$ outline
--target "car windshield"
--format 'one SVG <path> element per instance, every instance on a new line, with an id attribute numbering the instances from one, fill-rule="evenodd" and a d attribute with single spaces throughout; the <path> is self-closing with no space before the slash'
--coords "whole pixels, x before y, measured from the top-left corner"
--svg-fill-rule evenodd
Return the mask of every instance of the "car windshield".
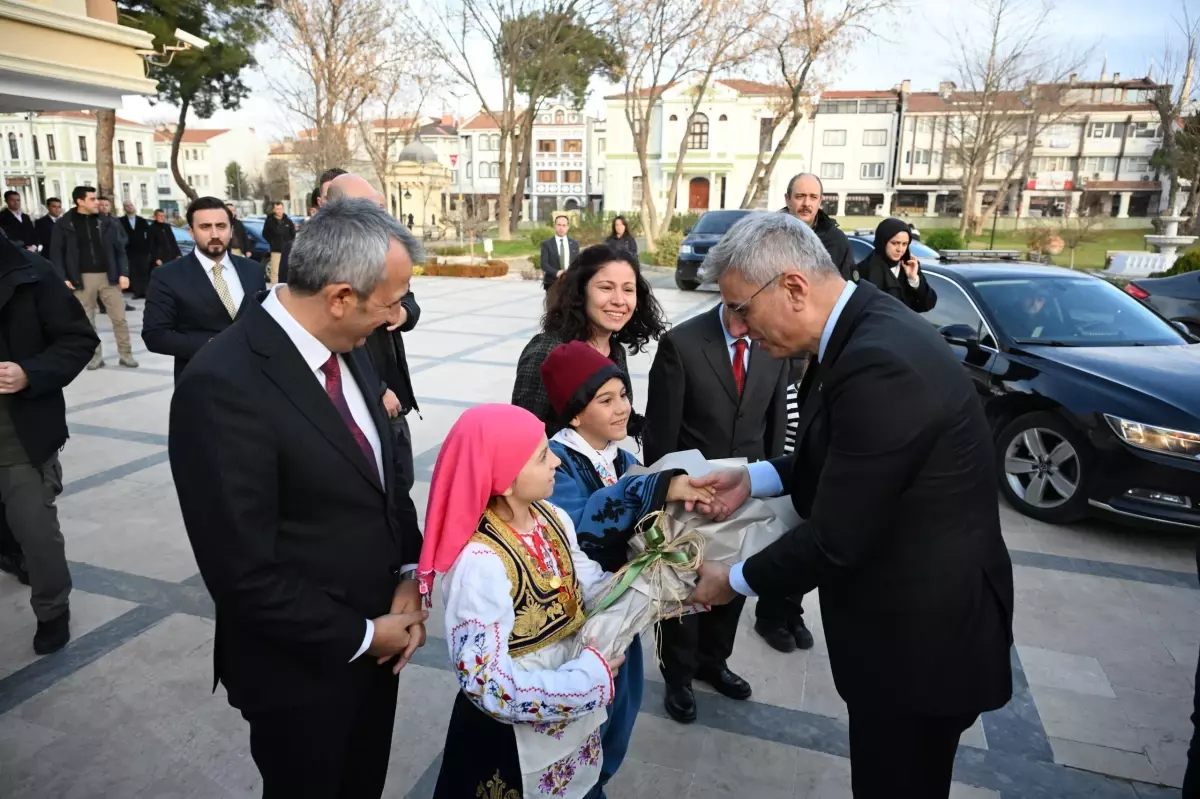
<path id="1" fill-rule="evenodd" d="M 1053 276 L 977 280 L 973 283 L 1001 330 L 1020 344 L 1057 346 L 1130 346 L 1171 345 L 1187 343 L 1180 332 L 1140 303 L 1105 280 L 1082 276 Z"/>
<path id="2" fill-rule="evenodd" d="M 694 233 L 720 235 L 725 233 L 738 221 L 748 215 L 747 211 L 733 210 L 727 211 L 711 211 L 704 214 L 699 220 L 693 230 Z"/>

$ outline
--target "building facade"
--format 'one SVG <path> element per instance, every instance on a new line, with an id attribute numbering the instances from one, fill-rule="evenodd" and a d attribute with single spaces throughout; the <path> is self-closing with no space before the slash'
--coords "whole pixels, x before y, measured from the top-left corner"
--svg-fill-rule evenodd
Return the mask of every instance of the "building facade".
<path id="1" fill-rule="evenodd" d="M 820 176 L 824 190 L 823 208 L 837 216 L 888 216 L 892 207 L 900 113 L 900 92 L 896 90 L 880 91 L 827 91 L 821 95 L 803 137 L 809 142 L 811 170 Z"/>
<path id="2" fill-rule="evenodd" d="M 66 209 L 72 207 L 70 195 L 74 187 L 80 185 L 97 186 L 96 149 L 96 120 L 94 112 L 68 110 L 19 114 L 0 114 L 0 138 L 2 142 L 0 164 L 6 189 L 16 190 L 21 194 L 23 207 L 36 214 L 44 213 L 46 198 L 56 197 L 62 200 Z M 128 199 L 144 214 L 156 206 L 156 172 L 153 128 L 117 116 L 113 142 L 114 190 L 117 207 Z"/>
<path id="3" fill-rule="evenodd" d="M 179 150 L 178 167 L 185 181 L 201 196 L 214 196 L 240 204 L 242 213 L 255 211 L 253 188 L 254 178 L 262 173 L 268 156 L 269 144 L 255 133 L 252 127 L 229 129 L 211 129 L 185 128 Z M 170 159 L 174 128 L 165 125 L 155 132 L 155 156 L 157 171 L 156 206 L 170 213 L 174 211 L 183 212 L 189 201 L 187 195 L 179 186 L 170 167 Z M 227 180 L 226 169 L 231 162 L 237 162 L 251 185 L 248 196 Z"/>

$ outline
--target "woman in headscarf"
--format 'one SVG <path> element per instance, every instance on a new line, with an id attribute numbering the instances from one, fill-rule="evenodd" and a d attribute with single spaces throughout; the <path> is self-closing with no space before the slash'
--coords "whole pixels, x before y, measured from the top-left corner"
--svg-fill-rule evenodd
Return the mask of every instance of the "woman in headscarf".
<path id="1" fill-rule="evenodd" d="M 614 696 L 614 675 L 624 656 L 608 660 L 590 646 L 575 655 L 575 637 L 585 621 L 584 600 L 599 592 L 609 575 L 580 550 L 570 516 L 550 503 L 559 460 L 548 446 L 542 421 L 516 406 L 495 404 L 473 407 L 459 418 L 443 443 L 434 469 L 418 576 L 428 604 L 434 574 L 444 573 L 446 643 L 460 686 L 449 725 L 435 799 L 483 796 L 512 797 L 552 795 L 566 799 L 582 799 L 598 782 L 602 762 L 601 727 Z"/>
<path id="2" fill-rule="evenodd" d="M 936 306 L 937 295 L 921 271 L 918 260 L 910 254 L 911 226 L 907 222 L 893 217 L 880 222 L 875 232 L 873 253 L 857 265 L 858 280 L 869 282 L 899 300 L 912 310 L 919 313 L 930 310 Z"/>

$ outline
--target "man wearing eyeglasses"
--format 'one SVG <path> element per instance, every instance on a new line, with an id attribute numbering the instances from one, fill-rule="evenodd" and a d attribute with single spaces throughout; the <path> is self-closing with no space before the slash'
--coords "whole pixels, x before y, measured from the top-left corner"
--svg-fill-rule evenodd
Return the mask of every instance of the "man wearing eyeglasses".
<path id="1" fill-rule="evenodd" d="M 650 374 L 643 441 L 647 464 L 673 452 L 697 449 L 708 459 L 744 458 L 752 462 L 783 455 L 786 414 L 785 392 L 790 362 L 772 357 L 751 340 L 742 314 L 753 298 L 737 308 L 721 304 L 676 326 L 660 340 Z M 666 621 L 657 626 L 661 644 L 660 668 L 666 682 L 665 709 L 674 720 L 688 724 L 696 718 L 696 701 L 691 685 L 694 677 L 708 683 L 724 695 L 736 699 L 749 699 L 751 686 L 727 667 L 743 602 L 713 608 L 711 612 Z"/>

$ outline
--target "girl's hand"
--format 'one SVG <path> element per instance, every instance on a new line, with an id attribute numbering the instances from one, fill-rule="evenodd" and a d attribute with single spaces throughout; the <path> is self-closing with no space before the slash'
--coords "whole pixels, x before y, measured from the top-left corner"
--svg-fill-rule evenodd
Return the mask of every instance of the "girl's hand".
<path id="1" fill-rule="evenodd" d="M 686 474 L 677 476 L 671 479 L 666 497 L 667 501 L 682 501 L 686 503 L 687 510 L 693 510 L 695 503 L 711 503 L 715 496 L 713 488 L 709 486 L 698 487 L 693 485 L 690 477 Z"/>

